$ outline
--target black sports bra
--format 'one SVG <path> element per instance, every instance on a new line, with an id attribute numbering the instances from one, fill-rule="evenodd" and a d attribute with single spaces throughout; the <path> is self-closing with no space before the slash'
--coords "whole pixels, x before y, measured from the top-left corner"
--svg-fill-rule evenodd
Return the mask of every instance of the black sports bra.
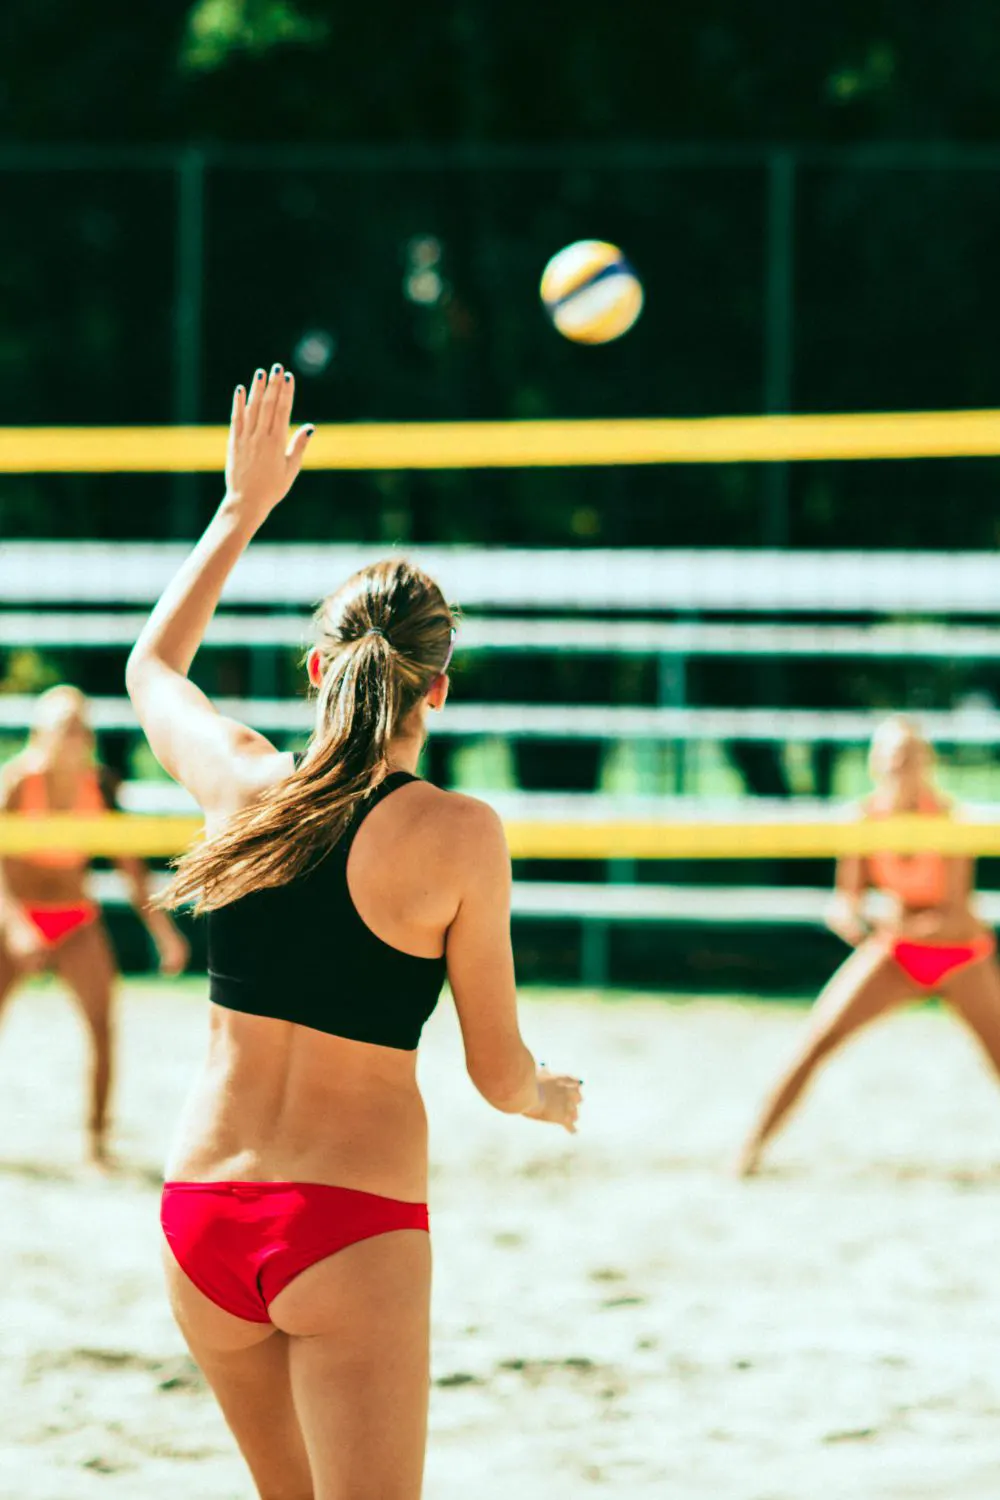
<path id="1" fill-rule="evenodd" d="M 372 808 L 398 788 L 419 778 L 402 771 L 387 776 L 370 796 L 334 849 L 312 870 L 284 885 L 255 891 L 207 914 L 208 962 L 211 1001 L 228 1009 L 288 1021 L 339 1037 L 405 1050 L 417 1048 L 424 1023 L 435 1008 L 445 977 L 445 959 L 410 956 L 379 939 L 363 922 L 349 894 L 346 861 L 359 827 Z"/>

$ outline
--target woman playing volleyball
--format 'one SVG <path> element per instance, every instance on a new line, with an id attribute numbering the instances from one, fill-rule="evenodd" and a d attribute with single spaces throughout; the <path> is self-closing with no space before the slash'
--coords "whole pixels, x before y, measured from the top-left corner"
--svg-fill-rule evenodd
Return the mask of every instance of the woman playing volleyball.
<path id="1" fill-rule="evenodd" d="M 107 1161 L 108 1102 L 113 1068 L 113 1001 L 116 964 L 97 906 L 87 891 L 88 855 L 72 850 L 40 849 L 29 855 L 5 856 L 0 862 L 0 1007 L 22 978 L 45 969 L 54 970 L 66 983 L 80 1006 L 89 1036 L 91 1056 L 87 1122 L 88 1157 L 96 1165 Z M 94 761 L 94 736 L 87 717 L 87 700 L 77 688 L 58 685 L 38 697 L 28 745 L 0 771 L 0 808 L 27 818 L 47 813 L 101 814 L 115 805 L 110 781 Z M 144 862 L 124 857 L 114 862 L 126 879 L 130 900 L 157 948 L 162 973 L 175 974 L 185 967 L 188 945 L 166 914 L 151 907 Z"/>
<path id="2" fill-rule="evenodd" d="M 931 853 L 906 856 L 887 853 L 839 861 L 835 897 L 828 919 L 829 926 L 854 948 L 818 998 L 803 1045 L 769 1098 L 739 1158 L 738 1169 L 746 1175 L 756 1170 L 765 1144 L 777 1130 L 820 1063 L 852 1034 L 899 1004 L 940 995 L 976 1034 L 995 1069 L 1000 1073 L 1000 976 L 993 935 L 978 919 L 971 908 L 974 862 L 966 858 L 947 858 Z M 901 814 L 946 815 L 949 805 L 930 780 L 931 750 L 910 721 L 894 717 L 881 724 L 872 741 L 870 767 L 876 790 L 865 806 L 866 817 L 874 819 Z M 886 921 L 869 930 L 861 910 L 867 889 L 883 891 L 893 903 Z"/>
<path id="3" fill-rule="evenodd" d="M 316 727 L 301 759 L 281 752 L 253 730 L 220 714 L 187 675 L 232 567 L 298 474 L 312 428 L 300 428 L 286 448 L 294 382 L 277 366 L 234 395 L 224 503 L 160 601 L 129 659 L 128 690 L 158 760 L 193 794 L 205 812 L 207 838 L 182 860 L 167 899 L 207 911 L 211 1002 L 208 1058 L 189 1098 L 170 1157 L 161 1210 L 170 1296 L 180 1329 L 214 1390 L 264 1500 L 416 1500 L 421 1491 L 429 1380 L 429 1288 L 426 1121 L 415 1075 L 417 1043 L 447 973 L 458 1011 L 470 1076 L 497 1109 L 576 1129 L 580 1082 L 539 1069 L 519 1036 L 509 929 L 509 859 L 498 818 L 479 801 L 437 790 L 415 776 L 427 715 L 445 707 L 454 620 L 436 584 L 405 562 L 379 562 L 354 576 L 322 604 L 306 669 L 316 696 Z"/>

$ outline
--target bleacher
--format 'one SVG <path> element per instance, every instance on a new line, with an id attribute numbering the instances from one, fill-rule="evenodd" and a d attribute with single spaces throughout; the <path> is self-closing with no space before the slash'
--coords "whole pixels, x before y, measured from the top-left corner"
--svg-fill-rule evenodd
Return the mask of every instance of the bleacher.
<path id="1" fill-rule="evenodd" d="M 446 713 L 432 719 L 435 738 L 467 744 L 481 740 L 720 746 L 724 743 L 862 746 L 885 711 L 861 704 L 837 708 L 770 703 L 703 704 L 687 702 L 687 664 L 711 658 L 770 661 L 993 661 L 1000 659 L 1000 629 L 994 623 L 1000 591 L 1000 557 L 983 553 L 824 553 L 637 550 L 538 551 L 414 546 L 406 553 L 433 574 L 464 613 L 456 652 L 457 689 Z M 187 551 L 181 543 L 126 544 L 20 542 L 0 547 L 0 647 L 56 651 L 64 663 L 81 653 L 80 686 L 93 691 L 85 663 L 124 657 L 154 600 Z M 287 744 L 300 742 L 313 714 L 306 697 L 280 697 L 259 690 L 275 681 L 274 662 L 300 652 L 308 639 L 307 601 L 317 600 L 357 568 L 389 548 L 261 543 L 251 548 L 235 571 L 206 641 L 214 659 L 230 662 L 228 676 L 243 679 L 244 691 L 219 695 L 220 707 Z M 607 980 L 607 930 L 621 923 L 703 922 L 817 924 L 829 894 L 819 888 L 760 885 L 652 883 L 637 880 L 634 860 L 606 861 L 606 880 L 533 879 L 520 869 L 513 905 L 519 922 L 569 921 L 582 927 L 581 974 L 588 984 Z M 550 789 L 482 791 L 511 820 L 548 826 L 615 817 L 653 823 L 718 816 L 699 796 L 564 790 L 555 769 Z M 655 701 L 595 703 L 522 701 L 516 693 L 518 660 L 557 657 L 656 660 Z M 921 709 L 917 716 L 930 738 L 940 744 L 991 747 L 1000 739 L 1000 715 L 989 700 Z M 125 806 L 149 813 L 190 810 L 184 793 L 167 782 L 136 782 L 122 788 Z M 494 701 L 470 700 L 462 685 L 462 666 L 493 655 L 505 663 L 502 694 Z M 139 733 L 125 695 L 96 692 L 93 719 L 99 731 Z M 0 730 L 21 731 L 30 719 L 30 695 L 0 695 Z M 793 798 L 767 810 L 770 817 L 815 818 L 831 811 Z M 729 822 L 761 818 L 761 803 L 741 800 L 722 809 Z"/>

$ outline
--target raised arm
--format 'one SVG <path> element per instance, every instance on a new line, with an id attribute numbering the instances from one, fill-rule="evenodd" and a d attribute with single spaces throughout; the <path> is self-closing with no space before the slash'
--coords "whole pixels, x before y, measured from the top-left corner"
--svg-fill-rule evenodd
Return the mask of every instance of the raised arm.
<path id="1" fill-rule="evenodd" d="M 125 883 L 129 901 L 156 948 L 161 974 L 176 975 L 183 971 L 190 955 L 190 947 L 185 937 L 167 912 L 159 910 L 154 904 L 148 866 L 145 860 L 132 856 L 121 856 L 112 860 Z M 102 798 L 108 811 L 122 811 L 119 795 L 120 779 L 103 767 L 99 779 Z"/>
<path id="2" fill-rule="evenodd" d="M 461 873 L 462 887 L 458 911 L 448 931 L 446 954 L 449 979 L 461 1027 L 468 1075 L 487 1102 L 504 1113 L 519 1113 L 575 1131 L 580 1099 L 580 1080 L 539 1068 L 522 1038 L 518 1021 L 513 957 L 510 936 L 511 865 L 503 827 L 497 815 L 484 803 L 462 798 L 453 844 L 455 865 Z"/>
<path id="3" fill-rule="evenodd" d="M 45 945 L 38 931 L 23 913 L 20 902 L 11 894 L 8 881 L 8 858 L 0 856 L 0 938 L 9 955 L 20 968 L 28 971 L 38 968 L 45 960 Z M 0 812 L 7 813 L 15 812 L 18 808 L 21 778 L 19 756 L 0 767 Z"/>
<path id="4" fill-rule="evenodd" d="M 248 394 L 238 385 L 234 398 L 226 467 L 226 493 L 221 505 L 202 537 L 162 595 L 130 655 L 126 671 L 127 690 L 153 752 L 166 771 L 189 790 L 206 813 L 227 813 L 239 805 L 260 769 L 260 758 L 277 753 L 270 741 L 247 726 L 220 714 L 207 696 L 189 680 L 188 673 L 231 571 L 264 520 L 289 490 L 300 469 L 312 427 L 303 427 L 287 442 L 295 384 L 291 376 L 275 364 L 268 378 L 258 369 Z"/>

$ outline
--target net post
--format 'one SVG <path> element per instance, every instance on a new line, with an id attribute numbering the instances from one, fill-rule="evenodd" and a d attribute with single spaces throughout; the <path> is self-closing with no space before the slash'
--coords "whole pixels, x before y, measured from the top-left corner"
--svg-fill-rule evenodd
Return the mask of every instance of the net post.
<path id="1" fill-rule="evenodd" d="M 767 198 L 765 256 L 763 381 L 764 411 L 769 415 L 789 413 L 792 396 L 794 333 L 794 298 L 796 158 L 790 150 L 771 151 L 767 165 Z M 787 464 L 771 463 L 766 468 L 763 546 L 784 548 L 789 542 L 789 470 Z"/>
<path id="2" fill-rule="evenodd" d="M 173 421 L 179 425 L 193 425 L 198 421 L 200 404 L 204 278 L 205 154 L 200 147 L 187 147 L 177 155 L 175 167 L 177 206 L 173 332 Z M 187 539 L 193 536 L 197 523 L 198 476 L 192 473 L 177 473 L 173 478 L 171 528 L 173 536 Z"/>

